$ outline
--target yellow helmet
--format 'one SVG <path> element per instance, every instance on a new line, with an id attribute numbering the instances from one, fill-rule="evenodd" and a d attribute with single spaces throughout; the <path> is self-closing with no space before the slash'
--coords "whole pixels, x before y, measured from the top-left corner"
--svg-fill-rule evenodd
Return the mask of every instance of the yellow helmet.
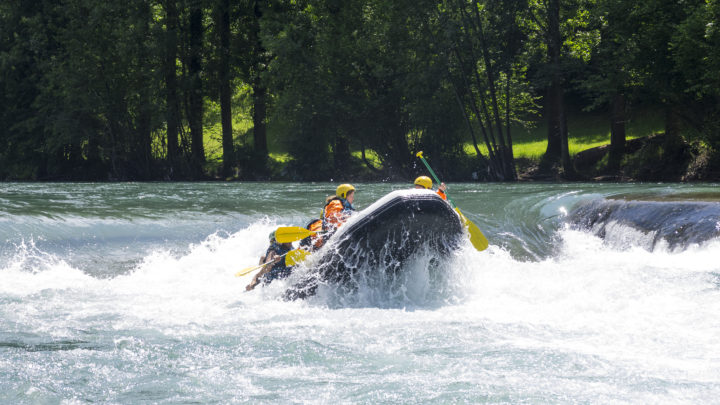
<path id="1" fill-rule="evenodd" d="M 426 189 L 428 189 L 432 188 L 432 180 L 427 176 L 420 176 L 415 179 L 414 184 L 417 185 L 424 187 Z"/>
<path id="2" fill-rule="evenodd" d="M 336 196 L 341 197 L 339 198 L 347 199 L 348 194 L 355 191 L 355 188 L 350 184 L 342 184 L 336 188 Z"/>

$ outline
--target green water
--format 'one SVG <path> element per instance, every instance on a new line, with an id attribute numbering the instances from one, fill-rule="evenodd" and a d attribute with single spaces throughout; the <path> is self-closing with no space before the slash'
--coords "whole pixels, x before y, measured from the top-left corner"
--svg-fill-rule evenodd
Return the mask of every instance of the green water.
<path id="1" fill-rule="evenodd" d="M 619 198 L 678 204 L 675 216 L 696 215 L 678 203 L 692 201 L 710 204 L 697 221 L 720 221 L 713 211 L 718 185 L 620 184 L 450 184 L 450 197 L 489 238 L 491 247 L 482 253 L 465 246 L 442 263 L 442 284 L 430 275 L 424 258 L 408 264 L 406 283 L 392 292 L 376 285 L 343 297 L 343 291 L 288 303 L 280 299 L 288 281 L 245 292 L 249 278 L 234 278 L 236 270 L 255 264 L 266 247 L 267 233 L 281 225 L 301 226 L 318 214 L 336 183 L 0 183 L 0 403 L 460 403 L 713 403 L 720 394 L 720 319 L 720 243 L 715 236 L 670 248 L 660 243 L 647 243 L 654 232 L 610 221 L 603 223 L 603 234 L 571 225 L 568 214 L 582 204 Z M 409 185 L 393 183 L 359 183 L 355 203 L 360 210 L 387 193 Z"/>

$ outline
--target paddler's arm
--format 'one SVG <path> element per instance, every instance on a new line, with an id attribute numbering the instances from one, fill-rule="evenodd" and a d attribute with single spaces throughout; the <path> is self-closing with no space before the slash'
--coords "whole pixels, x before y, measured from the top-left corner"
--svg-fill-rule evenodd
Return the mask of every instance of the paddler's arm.
<path id="1" fill-rule="evenodd" d="M 254 289 L 259 283 L 259 279 L 268 271 L 269 267 L 268 265 L 265 265 L 253 278 L 251 282 L 246 287 L 246 291 L 250 291 Z"/>
<path id="2" fill-rule="evenodd" d="M 246 291 L 249 291 L 255 288 L 259 283 L 260 278 L 271 270 L 274 264 L 281 260 L 282 260 L 282 256 L 277 255 L 273 250 L 267 256 L 262 259 L 268 258 L 268 262 L 260 271 L 256 273 L 251 282 L 251 283 L 246 286 Z M 263 263 L 261 260 L 261 264 Z"/>
<path id="3" fill-rule="evenodd" d="M 258 265 L 262 264 L 266 262 L 268 258 L 273 252 L 269 252 L 271 253 L 266 253 L 265 255 L 261 256 L 260 261 L 259 259 Z"/>
<path id="4" fill-rule="evenodd" d="M 445 193 L 445 189 L 446 191 L 447 187 L 445 183 L 440 183 L 437 193 L 443 200 L 447 200 L 447 196 Z"/>

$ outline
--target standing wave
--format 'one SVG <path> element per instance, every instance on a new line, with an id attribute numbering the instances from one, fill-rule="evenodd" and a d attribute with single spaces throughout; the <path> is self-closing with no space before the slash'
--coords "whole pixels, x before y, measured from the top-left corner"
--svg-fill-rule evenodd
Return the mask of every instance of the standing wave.
<path id="1" fill-rule="evenodd" d="M 720 203 L 695 201 L 689 202 L 665 201 L 632 201 L 612 199 L 596 199 L 580 204 L 571 212 L 568 221 L 572 228 L 586 230 L 602 238 L 615 247 L 641 246 L 649 250 L 666 247 L 677 250 L 683 250 L 693 245 L 703 244 L 720 238 Z"/>

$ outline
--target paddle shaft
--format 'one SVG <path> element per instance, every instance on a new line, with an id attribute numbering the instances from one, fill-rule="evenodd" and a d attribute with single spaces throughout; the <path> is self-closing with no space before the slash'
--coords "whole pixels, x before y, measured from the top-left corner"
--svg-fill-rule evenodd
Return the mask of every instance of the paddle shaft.
<path id="1" fill-rule="evenodd" d="M 295 250 L 291 250 L 279 256 L 278 256 L 274 259 L 255 266 L 244 269 L 236 273 L 235 276 L 238 277 L 248 274 L 267 265 L 271 264 L 275 262 L 277 258 L 285 257 L 285 256 L 294 251 Z"/>
<path id="2" fill-rule="evenodd" d="M 235 276 L 238 277 L 243 276 L 263 267 L 269 264 L 274 262 L 274 260 L 271 260 L 266 262 L 252 267 L 246 268 L 236 273 Z M 282 257 L 286 255 L 288 254 L 286 253 L 278 257 Z"/>
<path id="3" fill-rule="evenodd" d="M 446 191 L 445 194 L 450 204 L 458 214 L 462 222 L 468 231 L 472 245 L 479 251 L 483 251 L 488 247 L 488 243 L 487 239 L 479 228 L 463 214 L 450 198 Z M 421 152 L 418 152 L 417 157 L 419 157 L 435 180 L 440 185 L 440 181 L 435 173 L 425 159 Z"/>
<path id="4" fill-rule="evenodd" d="M 442 183 L 441 182 L 433 170 L 422 155 L 419 156 L 419 157 L 426 167 L 438 185 Z M 454 209 L 456 206 L 452 200 L 451 200 L 447 191 L 446 189 L 444 192 L 447 198 L 451 205 L 452 205 Z"/>

